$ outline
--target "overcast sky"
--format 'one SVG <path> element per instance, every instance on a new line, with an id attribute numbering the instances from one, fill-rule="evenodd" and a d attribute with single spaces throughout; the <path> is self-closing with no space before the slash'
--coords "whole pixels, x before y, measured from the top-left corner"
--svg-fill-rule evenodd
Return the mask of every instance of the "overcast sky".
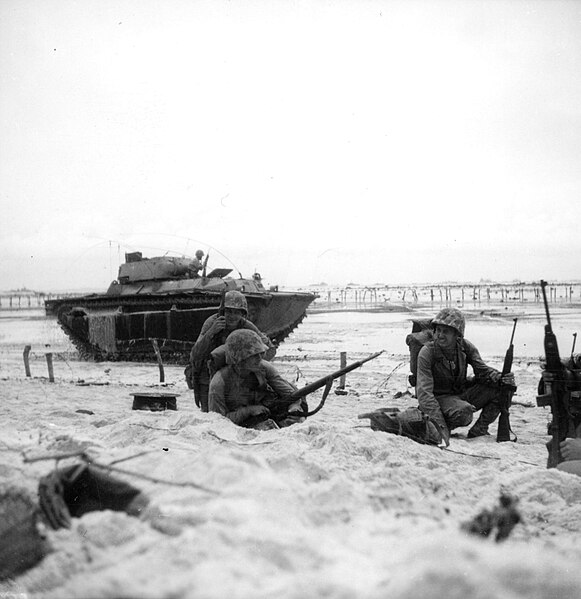
<path id="1" fill-rule="evenodd" d="M 210 266 L 234 267 L 247 277 L 257 268 L 269 284 L 434 282 L 444 280 L 580 279 L 581 206 L 581 1 L 344 1 L 48 0 L 0 0 L 0 252 L 0 289 L 106 288 L 126 251 L 140 250 L 147 256 L 210 250 Z"/>

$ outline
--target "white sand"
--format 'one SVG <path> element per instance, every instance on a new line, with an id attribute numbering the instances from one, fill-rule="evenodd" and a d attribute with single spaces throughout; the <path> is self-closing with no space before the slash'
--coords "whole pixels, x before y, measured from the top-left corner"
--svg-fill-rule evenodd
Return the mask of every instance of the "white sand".
<path id="1" fill-rule="evenodd" d="M 13 581 L 0 582 L 0 592 L 59 599 L 103 597 L 230 598 L 458 598 L 549 599 L 581 597 L 581 478 L 546 469 L 546 425 L 550 412 L 534 405 L 540 369 L 537 358 L 516 354 L 514 370 L 519 387 L 510 418 L 519 442 L 495 443 L 496 423 L 490 437 L 467 441 L 461 428 L 447 451 L 369 429 L 356 415 L 389 405 L 403 408 L 416 403 L 407 393 L 395 400 L 394 394 L 407 391 L 406 317 L 319 315 L 308 318 L 281 348 L 275 362 L 284 374 L 304 385 L 339 367 L 339 351 L 349 351 L 349 363 L 385 347 L 385 354 L 347 376 L 348 396 L 330 395 L 324 410 L 304 423 L 283 430 L 262 432 L 241 429 L 216 414 L 200 414 L 184 381 L 182 367 L 165 366 L 166 385 L 160 385 L 157 364 L 81 363 L 70 346 L 45 321 L 3 321 L 0 337 L 0 393 L 2 405 L 0 471 L 5 486 L 21 486 L 35 496 L 39 478 L 52 470 L 55 461 L 23 462 L 23 455 L 41 455 L 83 447 L 100 464 L 149 451 L 118 466 L 168 483 L 118 475 L 148 494 L 153 508 L 143 520 L 113 511 L 94 512 L 74 520 L 70 530 L 46 531 L 52 551 L 42 562 Z M 502 489 L 516 496 L 523 520 L 504 543 L 465 534 L 459 526 L 483 509 L 495 507 Z M 178 393 L 178 411 L 155 413 L 131 410 L 133 391 L 173 391 Z M 497 350 L 483 356 L 498 367 L 510 333 L 511 320 L 489 328 Z M 32 378 L 25 378 L 21 347 L 28 339 L 32 344 Z M 55 383 L 48 382 L 44 352 L 55 351 Z M 216 491 L 212 493 L 171 483 L 195 483 Z M 320 392 L 310 398 L 311 407 L 318 403 Z M 542 321 L 538 322 L 538 333 L 542 347 Z M 75 412 L 80 409 L 93 411 L 93 415 Z"/>

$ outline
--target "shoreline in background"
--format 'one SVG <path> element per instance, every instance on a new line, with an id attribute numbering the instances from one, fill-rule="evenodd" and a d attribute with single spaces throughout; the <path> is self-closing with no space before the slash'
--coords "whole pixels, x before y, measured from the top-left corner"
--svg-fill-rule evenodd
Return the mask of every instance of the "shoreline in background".
<path id="1" fill-rule="evenodd" d="M 435 312 L 444 307 L 456 307 L 470 316 L 487 316 L 500 318 L 545 315 L 545 308 L 540 285 L 530 286 L 488 286 L 377 287 L 373 288 L 354 287 L 317 289 L 313 290 L 320 295 L 307 309 L 307 314 L 334 312 Z M 545 291 L 551 311 L 581 311 L 581 285 L 569 285 L 561 288 L 555 285 L 548 285 Z"/>
<path id="2" fill-rule="evenodd" d="M 320 305 L 309 306 L 306 314 L 343 313 L 359 312 L 366 313 L 408 313 L 412 315 L 418 313 L 434 313 L 445 307 L 453 307 L 459 309 L 469 318 L 474 318 L 479 316 L 497 318 L 545 317 L 544 303 L 512 303 L 508 305 L 496 302 L 483 302 L 477 305 L 435 301 L 431 303 L 416 303 L 373 305 L 368 305 L 351 302 L 342 304 Z M 573 302 L 550 304 L 551 314 L 581 312 L 581 303 Z"/>
<path id="3" fill-rule="evenodd" d="M 540 283 L 505 283 L 485 282 L 477 284 L 452 282 L 445 283 L 410 285 L 395 285 L 377 284 L 370 286 L 351 284 L 346 286 L 314 285 L 299 287 L 298 291 L 306 290 L 318 294 L 317 299 L 307 308 L 307 313 L 339 312 L 412 312 L 425 309 L 433 310 L 435 306 L 452 306 L 471 312 L 495 310 L 497 316 L 504 316 L 504 312 L 517 310 L 522 313 L 544 307 Z M 24 289 L 0 292 L 0 311 L 17 310 L 45 309 L 45 300 L 87 296 L 96 293 L 90 290 L 84 291 L 42 292 Z M 547 299 L 552 306 L 573 309 L 581 309 L 581 282 L 554 282 L 548 284 L 546 289 Z M 291 289 L 281 288 L 281 291 L 293 292 Z"/>

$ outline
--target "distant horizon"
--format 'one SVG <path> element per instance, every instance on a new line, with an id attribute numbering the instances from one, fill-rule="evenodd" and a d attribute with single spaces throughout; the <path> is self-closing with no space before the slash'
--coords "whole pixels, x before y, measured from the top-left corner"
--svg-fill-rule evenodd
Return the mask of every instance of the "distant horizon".
<path id="1" fill-rule="evenodd" d="M 378 282 L 374 283 L 358 283 L 354 281 L 343 284 L 328 284 L 324 282 L 303 284 L 294 286 L 278 286 L 279 290 L 328 288 L 329 289 L 345 289 L 350 287 L 371 288 L 389 288 L 393 289 L 415 287 L 429 288 L 434 287 L 487 287 L 502 286 L 507 287 L 540 286 L 540 280 L 515 280 L 508 281 L 499 280 L 465 281 L 411 282 L 387 283 Z M 33 289 L 24 287 L 17 289 L 10 289 L 0 290 L 0 297 L 8 297 L 12 295 L 25 294 L 29 293 L 37 295 L 44 294 L 79 294 L 104 293 L 108 290 L 95 287 L 42 289 Z M 581 285 L 581 279 L 575 280 L 551 280 L 546 282 L 551 286 Z M 268 284 L 264 287 L 268 292 Z"/>

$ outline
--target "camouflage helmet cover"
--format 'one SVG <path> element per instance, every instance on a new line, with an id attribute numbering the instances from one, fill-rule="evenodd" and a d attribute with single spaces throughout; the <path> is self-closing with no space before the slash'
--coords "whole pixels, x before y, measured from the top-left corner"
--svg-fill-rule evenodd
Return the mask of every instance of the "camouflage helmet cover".
<path id="1" fill-rule="evenodd" d="M 237 364 L 243 360 L 254 355 L 266 352 L 268 348 L 262 341 L 259 335 L 255 332 L 249 329 L 239 329 L 234 331 L 227 337 L 225 345 L 227 363 L 232 364 Z"/>
<path id="2" fill-rule="evenodd" d="M 247 302 L 246 299 L 242 293 L 236 290 L 232 290 L 225 293 L 224 300 L 224 308 L 230 308 L 244 311 L 246 315 L 248 312 Z"/>
<path id="3" fill-rule="evenodd" d="M 465 330 L 465 319 L 462 313 L 458 309 L 452 308 L 443 308 L 432 321 L 432 326 L 443 325 L 453 328 L 463 337 Z"/>
<path id="4" fill-rule="evenodd" d="M 200 259 L 204 256 L 204 252 L 202 250 L 198 250 L 195 252 L 195 256 L 199 259 Z"/>

